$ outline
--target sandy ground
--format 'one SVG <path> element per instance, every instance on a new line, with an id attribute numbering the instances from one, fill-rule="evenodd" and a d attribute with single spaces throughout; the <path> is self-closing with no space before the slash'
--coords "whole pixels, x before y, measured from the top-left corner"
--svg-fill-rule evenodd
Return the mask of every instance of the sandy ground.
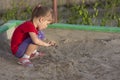
<path id="1" fill-rule="evenodd" d="M 44 32 L 46 33 L 46 37 L 51 40 L 55 40 L 57 42 L 58 46 L 56 47 L 47 47 L 49 48 L 44 47 L 40 47 L 39 51 L 44 51 L 46 54 L 46 56 L 32 60 L 32 61 L 35 66 L 34 68 L 27 68 L 17 64 L 17 59 L 13 56 L 11 54 L 8 43 L 10 42 L 7 40 L 2 40 L 5 38 L 1 36 L 0 41 L 0 80 L 120 80 L 120 34 L 116 33 L 112 33 L 94 32 L 85 31 L 73 30 L 68 30 L 52 29 L 48 29 Z"/>

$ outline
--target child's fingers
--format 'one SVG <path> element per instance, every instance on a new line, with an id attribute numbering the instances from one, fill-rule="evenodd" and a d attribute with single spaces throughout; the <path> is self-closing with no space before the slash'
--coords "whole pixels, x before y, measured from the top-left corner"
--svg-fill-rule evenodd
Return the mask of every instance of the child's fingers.
<path id="1" fill-rule="evenodd" d="M 56 46 L 56 43 L 53 43 L 52 46 Z"/>
<path id="2" fill-rule="evenodd" d="M 56 46 L 56 43 L 52 41 L 47 42 L 52 46 Z"/>
<path id="3" fill-rule="evenodd" d="M 49 45 L 51 42 L 48 42 Z"/>

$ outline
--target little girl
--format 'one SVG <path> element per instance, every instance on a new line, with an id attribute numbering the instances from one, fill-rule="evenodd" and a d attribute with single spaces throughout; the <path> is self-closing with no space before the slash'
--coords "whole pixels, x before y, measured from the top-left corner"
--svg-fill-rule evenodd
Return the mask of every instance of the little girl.
<path id="1" fill-rule="evenodd" d="M 53 19 L 52 18 L 52 10 L 51 8 L 39 5 L 35 7 L 32 13 L 32 17 L 30 21 L 27 21 L 17 27 L 14 32 L 11 40 L 11 48 L 13 55 L 15 55 L 18 59 L 19 57 L 19 59 L 18 63 L 24 65 L 24 66 L 33 67 L 33 65 L 30 60 L 32 58 L 38 56 L 42 56 L 43 54 L 39 52 L 37 52 L 38 45 L 39 46 L 44 46 L 48 47 L 54 45 L 54 43 L 53 42 L 49 43 L 44 42 L 43 40 L 45 37 L 44 38 L 44 34 L 41 30 L 45 29 L 46 27 L 47 29 L 47 25 L 51 23 Z"/>

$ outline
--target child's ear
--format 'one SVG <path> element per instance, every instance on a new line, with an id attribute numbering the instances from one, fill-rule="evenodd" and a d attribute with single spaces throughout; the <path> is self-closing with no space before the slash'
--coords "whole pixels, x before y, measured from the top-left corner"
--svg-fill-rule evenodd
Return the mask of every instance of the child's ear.
<path id="1" fill-rule="evenodd" d="M 45 19 L 41 17 L 40 19 L 39 17 L 39 22 L 43 22 L 44 20 Z"/>
<path id="2" fill-rule="evenodd" d="M 41 19 L 40 17 L 39 20 L 40 24 L 42 20 Z"/>

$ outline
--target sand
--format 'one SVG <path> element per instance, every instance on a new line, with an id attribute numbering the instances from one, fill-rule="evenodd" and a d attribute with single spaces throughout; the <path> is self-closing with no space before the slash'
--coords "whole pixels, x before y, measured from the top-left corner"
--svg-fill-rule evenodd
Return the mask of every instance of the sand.
<path id="1" fill-rule="evenodd" d="M 56 47 L 40 47 L 38 51 L 42 51 L 46 53 L 46 56 L 42 57 L 32 60 L 33 63 L 35 67 L 33 68 L 28 68 L 17 64 L 17 58 L 14 57 L 11 53 L 9 46 L 9 40 L 3 40 L 4 38 L 5 37 L 1 36 L 0 41 L 0 80 L 120 80 L 120 34 L 118 33 L 113 33 L 93 32 L 87 31 L 71 30 L 51 29 L 47 29 L 45 30 L 46 36 L 49 40 L 54 40 L 58 43 Z"/>

